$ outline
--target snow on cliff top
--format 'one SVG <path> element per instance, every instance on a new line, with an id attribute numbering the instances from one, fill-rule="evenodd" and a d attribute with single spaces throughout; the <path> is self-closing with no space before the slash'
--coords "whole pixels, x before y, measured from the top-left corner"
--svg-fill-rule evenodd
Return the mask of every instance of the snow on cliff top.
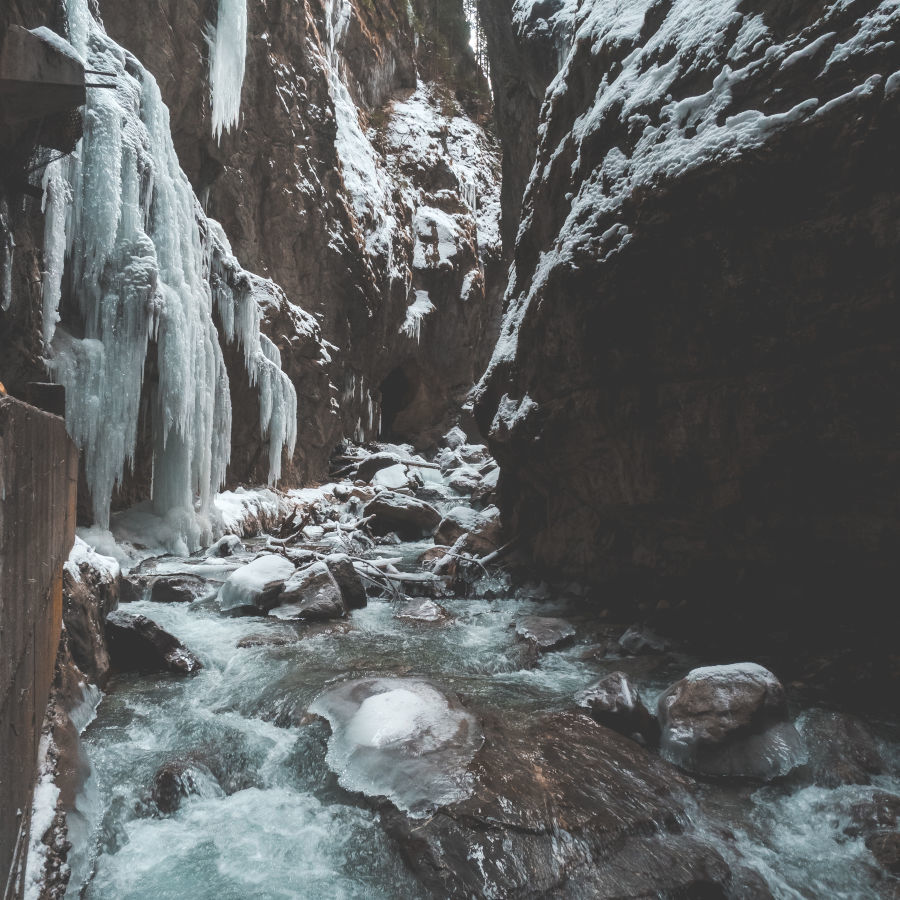
<path id="1" fill-rule="evenodd" d="M 674 0 L 654 30 L 649 24 L 666 7 L 649 0 L 582 0 L 581 4 L 566 2 L 558 15 L 573 15 L 571 44 L 544 101 L 539 129 L 539 149 L 526 194 L 519 236 L 531 229 L 536 208 L 542 204 L 541 187 L 555 174 L 554 185 L 562 180 L 560 168 L 571 158 L 569 212 L 552 245 L 541 252 L 534 273 L 526 272 L 524 281 L 514 268 L 507 295 L 507 310 L 492 361 L 482 385 L 498 366 L 516 357 L 518 329 L 531 303 L 539 296 L 552 271 L 561 266 L 575 267 L 580 253 L 602 261 L 624 247 L 631 237 L 628 227 L 616 219 L 623 203 L 637 192 L 652 191 L 706 164 L 724 165 L 760 148 L 780 133 L 831 113 L 841 104 L 864 101 L 883 89 L 886 100 L 900 84 L 889 70 L 866 78 L 855 75 L 854 66 L 862 55 L 893 45 L 900 27 L 900 0 L 886 0 L 856 19 L 840 44 L 835 36 L 839 20 L 846 33 L 851 0 L 837 0 L 825 8 L 817 22 L 780 42 L 759 14 L 742 12 L 740 0 Z M 748 109 L 746 99 L 763 79 L 802 60 L 818 59 L 822 71 L 843 64 L 848 78 L 832 80 L 832 85 L 855 80 L 857 86 L 838 97 L 808 96 L 786 108 Z M 606 61 L 592 101 L 580 104 L 582 111 L 568 128 L 569 109 L 583 87 L 585 68 L 598 58 Z M 535 12 L 532 0 L 517 0 L 515 21 L 521 30 Z M 610 144 L 599 166 L 585 159 L 606 141 Z M 708 84 L 707 90 L 684 97 L 686 85 Z"/>

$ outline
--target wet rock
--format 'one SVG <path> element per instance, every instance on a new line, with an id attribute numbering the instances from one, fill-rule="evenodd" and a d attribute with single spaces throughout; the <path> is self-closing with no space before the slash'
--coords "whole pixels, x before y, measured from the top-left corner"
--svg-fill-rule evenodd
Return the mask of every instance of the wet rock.
<path id="1" fill-rule="evenodd" d="M 475 445 L 467 444 L 457 448 L 457 455 L 466 465 L 476 467 L 480 466 L 491 459 L 490 455 L 487 449 L 484 445 Z"/>
<path id="2" fill-rule="evenodd" d="M 233 572 L 219 590 L 219 605 L 223 612 L 240 613 L 258 613 L 267 611 L 275 602 L 285 583 L 295 570 L 295 564 L 279 554 L 263 554 L 252 561 Z"/>
<path id="3" fill-rule="evenodd" d="M 468 796 L 440 805 L 424 821 L 387 806 L 381 809 L 382 822 L 425 887 L 444 897 L 559 897 L 608 898 L 666 896 L 725 897 L 731 872 L 714 848 L 684 830 L 683 798 L 688 787 L 679 772 L 634 743 L 579 714 L 557 714 L 484 720 L 485 742 L 468 767 Z"/>
<path id="4" fill-rule="evenodd" d="M 870 796 L 853 802 L 849 808 L 850 824 L 844 828 L 844 833 L 852 837 L 863 835 L 868 835 L 878 829 L 896 827 L 900 818 L 900 796 L 884 791 L 876 790 Z"/>
<path id="5" fill-rule="evenodd" d="M 249 649 L 261 647 L 274 647 L 287 646 L 298 642 L 300 638 L 297 634 L 271 633 L 257 633 L 243 636 L 236 644 L 236 647 L 243 649 Z"/>
<path id="6" fill-rule="evenodd" d="M 326 557 L 325 562 L 338 585 L 345 608 L 351 610 L 364 608 L 367 604 L 367 597 L 364 584 L 356 570 L 350 557 L 345 554 L 332 554 Z"/>
<path id="7" fill-rule="evenodd" d="M 208 582 L 198 576 L 186 575 L 175 575 L 173 576 L 159 576 L 153 579 L 149 599 L 154 602 L 165 603 L 190 603 L 210 590 Z"/>
<path id="8" fill-rule="evenodd" d="M 880 866 L 892 875 L 900 875 L 900 831 L 880 831 L 870 836 L 865 842 L 866 846 L 870 851 Z"/>
<path id="9" fill-rule="evenodd" d="M 412 598 L 398 606 L 394 614 L 395 618 L 418 623 L 431 624 L 445 624 L 452 619 L 447 610 L 430 599 L 422 598 Z"/>
<path id="10" fill-rule="evenodd" d="M 434 534 L 435 543 L 450 546 L 464 533 L 469 532 L 476 528 L 481 520 L 479 513 L 470 507 L 464 506 L 456 506 L 447 512 L 441 520 Z"/>
<path id="11" fill-rule="evenodd" d="M 664 652 L 668 647 L 667 641 L 649 628 L 636 624 L 629 627 L 618 640 L 618 644 L 622 651 L 631 655 L 638 655 Z"/>
<path id="12" fill-rule="evenodd" d="M 747 777 L 766 780 L 782 776 L 806 761 L 806 751 L 802 739 L 789 719 L 785 689 L 773 674 L 758 664 L 743 663 L 699 668 L 667 689 L 659 698 L 657 712 L 661 728 L 661 752 L 665 758 L 687 770 L 713 776 Z"/>
<path id="13" fill-rule="evenodd" d="M 455 426 L 442 437 L 441 444 L 451 450 L 455 450 L 467 443 L 467 437 L 464 431 L 459 426 Z"/>
<path id="14" fill-rule="evenodd" d="M 304 569 L 297 571 L 285 584 L 277 599 L 277 604 L 269 613 L 276 618 L 314 621 L 340 618 L 346 614 L 340 587 L 325 562 L 318 562 Z"/>
<path id="15" fill-rule="evenodd" d="M 588 709 L 592 718 L 602 725 L 629 737 L 635 736 L 650 744 L 657 743 L 659 736 L 659 725 L 642 701 L 639 693 L 624 672 L 614 672 L 601 679 L 581 693 L 577 699 L 578 704 Z"/>
<path id="16" fill-rule="evenodd" d="M 163 815 L 171 814 L 179 808 L 185 798 L 191 795 L 206 796 L 221 795 L 223 792 L 210 769 L 200 762 L 177 760 L 163 764 L 156 772 L 151 793 L 151 799 Z"/>
<path id="17" fill-rule="evenodd" d="M 576 631 L 570 623 L 560 618 L 552 617 L 529 616 L 521 618 L 516 624 L 515 629 L 516 638 L 520 641 L 529 644 L 538 652 L 548 652 L 561 649 L 574 642 Z"/>
<path id="18" fill-rule="evenodd" d="M 821 710 L 811 710 L 804 715 L 798 724 L 809 751 L 809 769 L 815 783 L 819 786 L 833 788 L 843 784 L 870 784 L 872 775 L 881 774 L 885 765 L 874 737 L 861 720 L 840 712 Z"/>
<path id="19" fill-rule="evenodd" d="M 431 535 L 440 522 L 442 517 L 434 507 L 418 499 L 389 491 L 384 491 L 367 503 L 364 509 L 365 516 L 374 516 L 370 526 L 375 533 L 383 535 L 394 530 L 404 538 L 413 539 L 426 535 Z"/>
<path id="20" fill-rule="evenodd" d="M 483 475 L 480 484 L 472 491 L 472 502 L 482 504 L 495 501 L 499 479 L 500 470 L 499 467 L 494 467 Z"/>
<path id="21" fill-rule="evenodd" d="M 127 613 L 121 610 L 115 610 L 108 615 L 104 626 L 111 659 L 114 666 L 122 670 L 169 671 L 181 674 L 191 674 L 203 668 L 201 661 L 175 637 L 144 616 Z"/>
<path id="22" fill-rule="evenodd" d="M 205 555 L 210 558 L 226 558 L 243 549 L 243 545 L 239 537 L 233 534 L 224 535 L 207 549 Z"/>
<path id="23" fill-rule="evenodd" d="M 359 465 L 357 469 L 357 479 L 367 482 L 370 482 L 379 471 L 402 464 L 402 459 L 398 454 L 390 452 L 379 452 L 371 455 L 364 459 Z"/>
<path id="24" fill-rule="evenodd" d="M 462 495 L 471 495 L 477 490 L 481 483 L 481 477 L 477 471 L 467 467 L 463 467 L 455 471 L 449 478 L 447 482 L 452 489 Z"/>

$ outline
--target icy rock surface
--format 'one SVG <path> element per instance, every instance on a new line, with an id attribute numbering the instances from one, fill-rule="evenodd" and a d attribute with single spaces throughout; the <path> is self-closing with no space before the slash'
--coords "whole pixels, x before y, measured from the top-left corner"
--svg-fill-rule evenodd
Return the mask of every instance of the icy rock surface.
<path id="1" fill-rule="evenodd" d="M 220 608 L 224 611 L 230 611 L 247 608 L 254 608 L 264 612 L 265 606 L 273 602 L 295 570 L 294 565 L 284 557 L 276 554 L 264 554 L 233 572 L 222 586 L 219 593 Z"/>
<path id="2" fill-rule="evenodd" d="M 134 456 L 150 344 L 154 343 L 158 382 L 150 393 L 153 467 L 152 498 L 155 513 L 165 519 L 173 540 L 194 549 L 211 536 L 216 518 L 211 499 L 223 482 L 230 454 L 231 404 L 228 379 L 213 315 L 215 306 L 224 323 L 227 338 L 243 347 L 250 382 L 259 388 L 262 436 L 269 438 L 271 479 L 279 476 L 282 447 L 292 453 L 296 435 L 296 393 L 281 368 L 277 350 L 259 331 L 260 299 L 268 283 L 241 270 L 221 229 L 204 215 L 174 152 L 167 113 L 155 80 L 134 57 L 109 38 L 91 14 L 87 0 L 72 0 L 67 9 L 72 44 L 90 68 L 114 74 L 115 90 L 89 91 L 84 113 L 84 137 L 74 155 L 49 167 L 44 182 L 46 256 L 43 280 L 43 326 L 52 376 L 67 387 L 67 428 L 83 452 L 95 521 L 108 528 L 110 500 Z M 63 294 L 74 297 L 83 325 L 83 338 L 56 326 Z"/>
<path id="3" fill-rule="evenodd" d="M 326 760 L 344 788 L 372 797 L 385 796 L 399 808 L 416 817 L 423 817 L 436 807 L 464 798 L 471 792 L 467 766 L 483 742 L 483 736 L 476 718 L 430 684 L 416 679 L 372 678 L 346 682 L 322 692 L 309 710 L 328 719 L 333 729 Z"/>

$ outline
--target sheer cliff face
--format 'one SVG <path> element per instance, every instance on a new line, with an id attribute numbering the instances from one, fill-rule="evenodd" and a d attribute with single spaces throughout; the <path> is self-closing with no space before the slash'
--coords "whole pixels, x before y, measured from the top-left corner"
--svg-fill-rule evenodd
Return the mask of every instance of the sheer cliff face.
<path id="1" fill-rule="evenodd" d="M 884 577 L 896 578 L 899 378 L 895 321 L 900 275 L 896 262 L 900 197 L 897 155 L 900 148 L 900 7 L 894 2 L 783 3 L 675 0 L 615 4 L 586 0 L 577 12 L 559 3 L 552 15 L 570 15 L 571 43 L 541 110 L 538 147 L 524 199 L 502 336 L 478 392 L 476 412 L 502 468 L 503 506 L 510 526 L 532 545 L 536 559 L 552 570 L 609 584 L 607 599 L 690 608 L 773 631 L 790 630 L 792 616 L 827 622 L 833 606 L 851 597 L 878 603 Z M 523 47 L 545 7 L 519 0 L 510 27 Z M 504 161 L 519 135 L 506 124 Z"/>
<path id="2" fill-rule="evenodd" d="M 291 299 L 319 317 L 325 336 L 337 349 L 326 388 L 303 375 L 305 351 L 294 352 L 275 322 L 266 330 L 279 347 L 287 371 L 294 367 L 300 407 L 300 437 L 295 461 L 310 458 L 292 480 L 322 473 L 328 450 L 343 434 L 364 440 L 378 435 L 383 428 L 403 438 L 429 437 L 478 377 L 489 356 L 500 312 L 499 155 L 490 136 L 462 107 L 478 119 L 479 105 L 456 89 L 461 68 L 469 82 L 484 82 L 463 54 L 450 78 L 416 82 L 422 23 L 406 2 L 248 2 L 247 55 L 238 126 L 216 141 L 211 130 L 205 27 L 216 19 L 216 4 L 205 2 L 134 4 L 102 0 L 101 11 L 107 31 L 154 71 L 171 114 L 173 136 L 180 160 L 208 213 L 221 222 L 240 260 L 281 285 Z M 235 440 L 234 477 L 253 480 L 255 443 L 249 433 Z M 391 422 L 382 422 L 382 384 Z"/>

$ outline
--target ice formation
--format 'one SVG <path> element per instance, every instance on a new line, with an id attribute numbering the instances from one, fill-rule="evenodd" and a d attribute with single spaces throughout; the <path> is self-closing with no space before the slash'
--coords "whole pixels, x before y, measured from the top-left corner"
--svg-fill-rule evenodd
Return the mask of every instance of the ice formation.
<path id="1" fill-rule="evenodd" d="M 219 0 L 216 28 L 210 26 L 207 31 L 207 40 L 209 47 L 209 75 L 212 127 L 213 136 L 219 141 L 222 134 L 236 126 L 239 120 L 242 87 L 245 69 L 248 18 L 246 0 Z"/>
<path id="2" fill-rule="evenodd" d="M 434 306 L 427 291 L 423 290 L 415 290 L 416 299 L 408 306 L 405 319 L 401 326 L 400 331 L 410 338 L 415 339 L 418 344 L 420 340 L 422 320 L 430 313 L 435 310 Z"/>
<path id="3" fill-rule="evenodd" d="M 424 816 L 436 807 L 465 797 L 469 793 L 467 766 L 484 740 L 475 717 L 455 704 L 429 683 L 415 679 L 371 678 L 342 683 L 325 691 L 310 705 L 310 711 L 329 719 L 333 733 L 329 741 L 327 761 L 345 788 L 372 796 L 387 796 L 394 804 L 416 816 Z"/>
<path id="4" fill-rule="evenodd" d="M 114 73 L 115 90 L 89 91 L 84 113 L 84 138 L 75 154 L 50 168 L 45 177 L 47 260 L 44 283 L 44 340 L 53 339 L 47 368 L 67 388 L 67 428 L 84 455 L 95 521 L 108 528 L 111 497 L 135 454 L 145 372 L 149 363 L 158 380 L 150 394 L 153 508 L 178 540 L 193 548 L 211 537 L 214 492 L 223 482 L 230 453 L 231 409 L 228 379 L 213 316 L 214 302 L 225 324 L 226 338 L 242 345 L 250 378 L 260 391 L 261 431 L 269 440 L 271 478 L 278 478 L 282 446 L 292 453 L 296 434 L 296 394 L 280 367 L 276 348 L 259 331 L 258 295 L 267 284 L 240 269 L 219 226 L 205 217 L 174 152 L 167 111 L 155 80 L 134 57 L 110 39 L 89 12 L 87 0 L 69 0 L 68 15 L 72 43 L 93 69 Z M 83 322 L 83 338 L 55 326 L 62 289 L 76 298 Z"/>

